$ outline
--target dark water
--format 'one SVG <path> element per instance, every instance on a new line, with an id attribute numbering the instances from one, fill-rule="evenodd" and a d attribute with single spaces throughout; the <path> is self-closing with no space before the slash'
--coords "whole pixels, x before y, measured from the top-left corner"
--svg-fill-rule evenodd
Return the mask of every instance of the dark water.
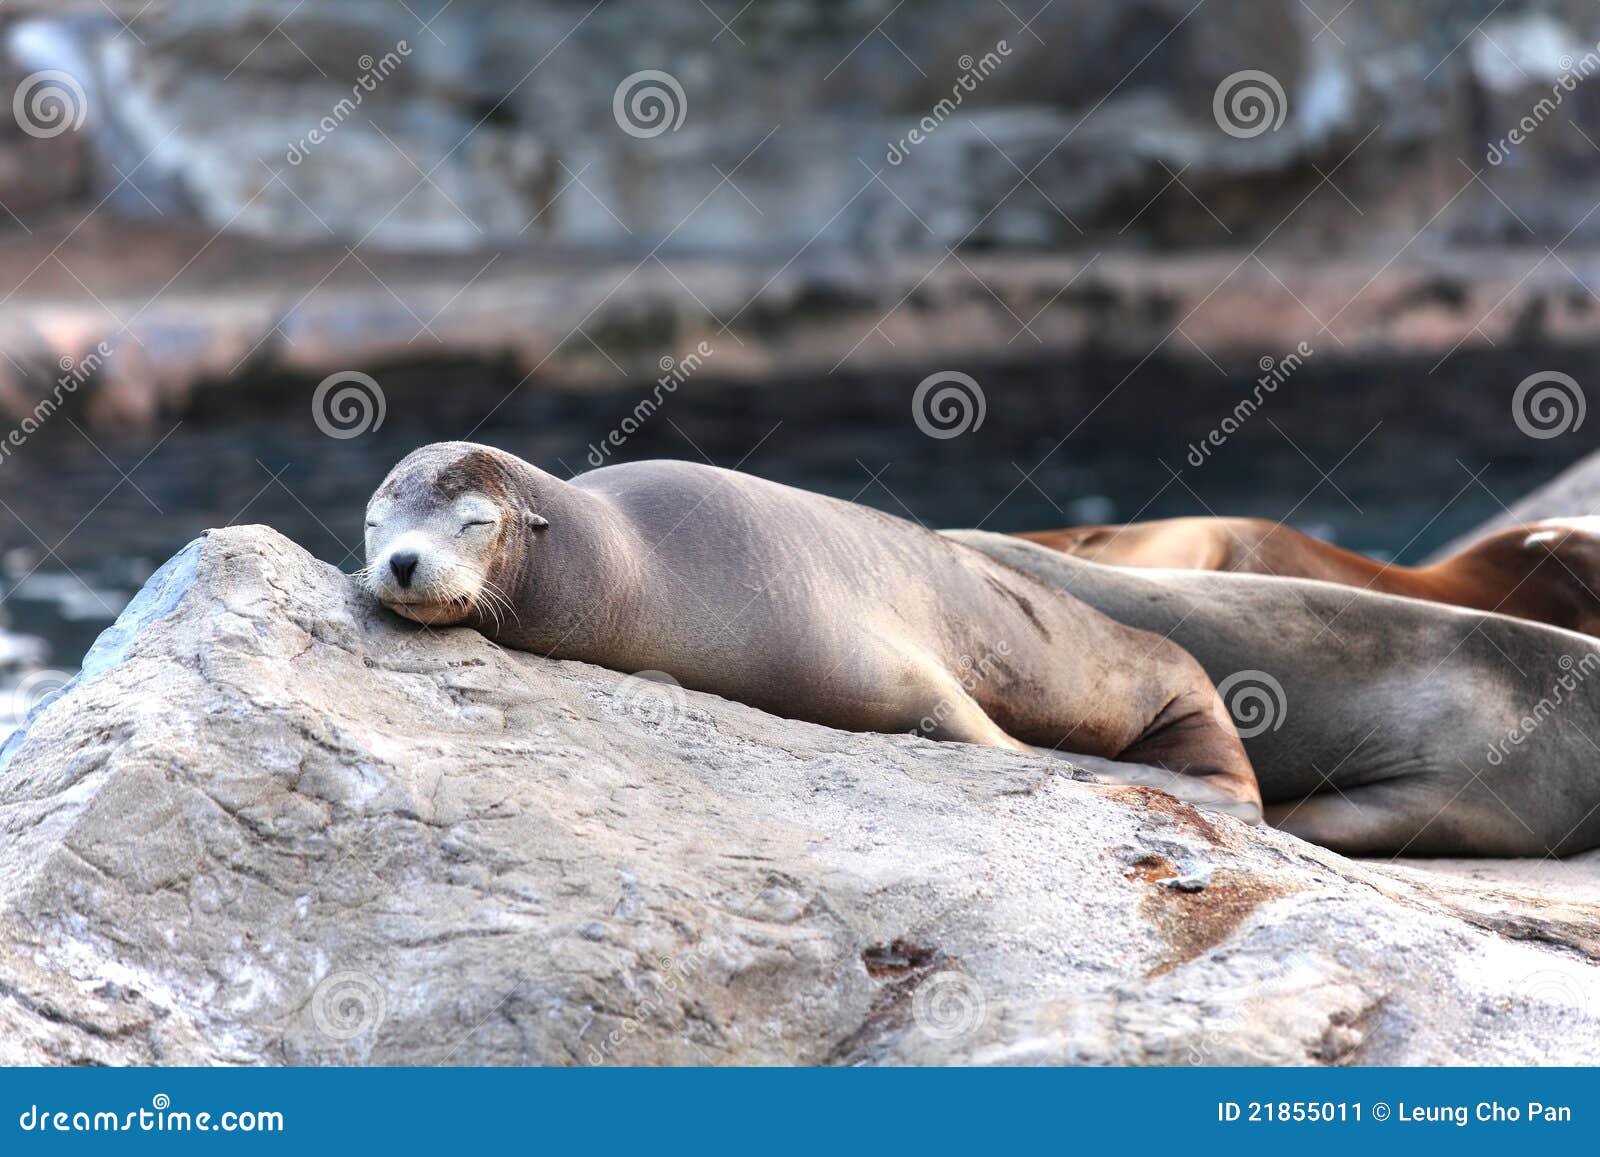
<path id="1" fill-rule="evenodd" d="M 1198 467 L 1188 460 L 1190 446 L 1218 426 L 1260 372 L 1250 364 L 1213 369 L 1152 359 L 1143 365 L 1095 357 L 1054 364 L 931 366 L 971 373 L 985 392 L 983 425 L 945 441 L 924 435 L 912 419 L 911 397 L 923 373 L 820 376 L 755 387 L 705 376 L 682 385 L 608 460 L 672 457 L 711 462 L 864 503 L 934 526 L 977 525 L 1000 531 L 1215 512 L 1280 518 L 1356 549 L 1409 562 L 1463 532 L 1594 447 L 1588 427 L 1547 441 L 1530 439 L 1511 423 L 1510 393 L 1533 369 L 1562 369 L 1582 379 L 1588 355 L 1506 351 L 1460 358 L 1430 377 L 1430 363 L 1359 367 L 1324 360 L 1304 367 Z M 348 570 L 359 564 L 363 502 L 393 462 L 422 441 L 466 437 L 499 445 L 563 476 L 590 468 L 590 450 L 634 408 L 649 383 L 598 393 L 565 393 L 533 379 L 506 397 L 519 372 L 480 363 L 375 370 L 388 404 L 382 427 L 347 441 L 324 436 L 311 417 L 312 378 L 207 389 L 187 412 L 146 433 L 84 432 L 60 414 L 0 466 L 0 609 L 10 630 L 43 638 L 51 666 L 69 669 L 152 568 L 206 527 L 259 521 L 277 528 L 315 554 Z"/>

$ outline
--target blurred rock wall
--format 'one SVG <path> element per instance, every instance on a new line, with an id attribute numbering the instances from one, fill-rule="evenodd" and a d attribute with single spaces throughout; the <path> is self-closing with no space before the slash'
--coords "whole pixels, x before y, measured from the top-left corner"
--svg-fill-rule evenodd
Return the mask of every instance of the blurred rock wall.
<path id="1" fill-rule="evenodd" d="M 542 242 L 564 247 L 789 253 L 812 238 L 866 252 L 976 247 L 1212 247 L 1301 240 L 1326 249 L 1391 250 L 1422 227 L 1475 170 L 1494 196 L 1472 196 L 1426 244 L 1584 241 L 1600 226 L 1600 79 L 1600 9 L 1585 0 L 1423 0 L 1349 5 L 1333 0 L 1069 0 L 1008 6 L 995 0 L 716 0 L 663 3 L 646 0 L 159 0 L 155 3 L 15 0 L 7 6 L 6 84 L 17 113 L 0 127 L 0 229 L 18 227 L 62 205 L 93 205 L 108 197 L 125 213 L 195 218 L 211 227 L 270 239 L 432 250 Z M 53 73 L 83 123 L 62 131 L 22 131 L 24 84 Z"/>

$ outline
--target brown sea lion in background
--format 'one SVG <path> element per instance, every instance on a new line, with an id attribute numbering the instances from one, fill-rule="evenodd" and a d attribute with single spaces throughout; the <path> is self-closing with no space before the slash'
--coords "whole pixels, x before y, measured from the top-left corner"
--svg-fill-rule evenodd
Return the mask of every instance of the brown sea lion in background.
<path id="1" fill-rule="evenodd" d="M 1503 614 L 1600 636 L 1600 517 L 1546 520 L 1498 531 L 1429 566 L 1409 567 L 1384 563 L 1322 541 L 1287 526 L 1264 519 L 1194 517 L 1127 524 L 1020 533 L 1015 536 L 1079 558 L 1108 565 L 1232 572 L 1321 580 L 1359 588 Z"/>
<path id="2" fill-rule="evenodd" d="M 976 531 L 948 531 L 949 535 L 1061 589 L 1121 622 L 1171 638 L 1200 660 L 1234 710 L 1273 826 L 1348 855 L 1565 856 L 1600 847 L 1600 640 L 1563 629 L 1482 612 L 1293 578 L 1102 566 L 1008 536 Z"/>
<path id="3" fill-rule="evenodd" d="M 1039 746 L 1094 758 L 1093 770 L 1124 782 L 1153 783 L 1187 799 L 1255 821 L 1261 800 L 1247 756 L 1209 679 L 1191 656 L 1168 640 L 1118 624 L 1058 590 L 935 533 L 882 512 L 715 467 L 673 460 L 612 465 L 564 481 L 502 451 L 469 442 L 426 445 L 397 464 L 368 504 L 364 585 L 397 614 L 431 626 L 468 625 L 505 646 L 630 672 L 664 672 L 686 687 L 724 696 L 779 715 L 854 731 L 903 732 L 1025 751 Z"/>

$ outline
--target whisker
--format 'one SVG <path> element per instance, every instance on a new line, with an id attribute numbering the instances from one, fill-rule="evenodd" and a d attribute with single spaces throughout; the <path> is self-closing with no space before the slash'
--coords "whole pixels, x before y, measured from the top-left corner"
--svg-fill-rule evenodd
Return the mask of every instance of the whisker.
<path id="1" fill-rule="evenodd" d="M 504 615 L 509 615 L 513 621 L 520 623 L 520 616 L 515 605 L 508 595 L 481 570 L 464 562 L 451 562 L 446 564 L 451 572 L 463 572 L 470 577 L 477 590 L 476 597 L 462 593 L 456 596 L 462 600 L 468 609 L 480 610 L 493 620 L 497 631 L 504 625 Z"/>

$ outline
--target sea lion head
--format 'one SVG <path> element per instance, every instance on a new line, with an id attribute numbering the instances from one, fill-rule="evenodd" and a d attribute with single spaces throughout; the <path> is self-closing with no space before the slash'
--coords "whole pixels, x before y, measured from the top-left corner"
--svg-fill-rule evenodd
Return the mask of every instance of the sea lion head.
<path id="1" fill-rule="evenodd" d="M 486 621 L 498 624 L 516 614 L 504 588 L 529 548 L 532 535 L 548 524 L 531 506 L 530 476 L 539 473 L 525 462 L 491 447 L 465 442 L 442 442 L 420 447 L 397 464 L 374 493 L 366 509 L 365 559 L 360 578 L 367 591 L 392 611 L 418 623 L 437 626 Z"/>
<path id="2" fill-rule="evenodd" d="M 1519 527 L 1495 537 L 1508 539 L 1522 554 L 1529 572 L 1521 587 L 1546 590 L 1550 606 L 1543 620 L 1591 635 L 1600 635 L 1600 516 L 1580 516 L 1546 519 Z"/>

